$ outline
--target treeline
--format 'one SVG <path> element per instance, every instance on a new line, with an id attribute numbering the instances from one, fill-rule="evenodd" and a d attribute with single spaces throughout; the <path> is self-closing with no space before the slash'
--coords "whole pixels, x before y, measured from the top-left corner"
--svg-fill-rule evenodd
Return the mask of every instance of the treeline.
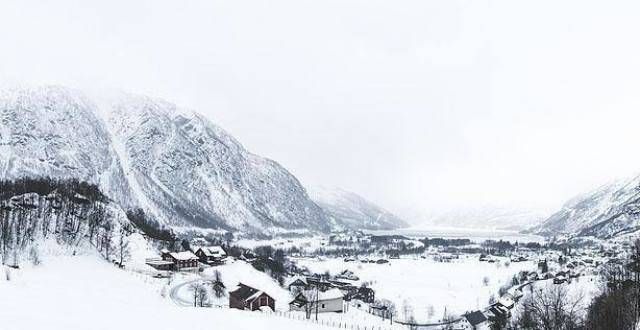
<path id="1" fill-rule="evenodd" d="M 471 244 L 471 240 L 467 239 L 456 239 L 434 238 L 429 239 L 431 238 L 424 237 L 426 238 L 419 240 L 426 246 L 424 247 L 435 246 L 445 247 L 454 246 L 464 246 L 469 245 Z"/>
<path id="2" fill-rule="evenodd" d="M 636 240 L 633 245 L 628 257 L 620 263 L 606 263 L 601 270 L 601 275 L 606 285 L 602 293 L 593 300 L 589 309 L 586 322 L 588 328 L 597 330 L 614 329 L 634 329 L 640 319 L 640 240 Z"/>
<path id="3" fill-rule="evenodd" d="M 145 235 L 153 239 L 163 241 L 169 242 L 173 242 L 177 240 L 175 233 L 169 228 L 167 228 L 158 223 L 155 219 L 147 216 L 143 209 L 137 208 L 139 209 L 130 210 L 126 212 L 127 217 L 132 224 L 137 228 L 142 231 Z"/>
<path id="4" fill-rule="evenodd" d="M 17 195 L 29 193 L 36 193 L 43 196 L 48 195 L 54 192 L 62 197 L 69 198 L 74 198 L 78 195 L 82 196 L 92 202 L 98 201 L 107 203 L 108 199 L 96 185 L 75 179 L 54 179 L 47 177 L 40 178 L 22 178 L 14 180 L 0 180 L 0 199 L 7 199 Z"/>

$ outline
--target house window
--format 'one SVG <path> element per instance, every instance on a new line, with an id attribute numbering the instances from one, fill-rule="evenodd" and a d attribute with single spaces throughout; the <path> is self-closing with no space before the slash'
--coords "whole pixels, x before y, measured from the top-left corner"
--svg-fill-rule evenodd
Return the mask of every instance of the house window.
<path id="1" fill-rule="evenodd" d="M 324 309 L 325 308 L 325 304 L 322 304 L 321 307 L 322 308 Z"/>

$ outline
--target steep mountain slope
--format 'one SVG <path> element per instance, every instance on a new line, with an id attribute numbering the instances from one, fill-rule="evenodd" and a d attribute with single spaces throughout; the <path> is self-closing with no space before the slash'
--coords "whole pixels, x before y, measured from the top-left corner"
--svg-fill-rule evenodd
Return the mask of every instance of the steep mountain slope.
<path id="1" fill-rule="evenodd" d="M 109 196 L 125 208 L 141 207 L 162 223 L 177 226 L 225 229 L 256 233 L 276 232 L 283 230 L 329 230 L 328 220 L 321 208 L 308 198 L 305 190 L 294 176 L 275 162 L 249 153 L 231 136 L 198 114 L 177 109 L 175 105 L 160 100 L 120 94 L 106 101 L 101 99 L 101 108 L 80 92 L 60 87 L 42 87 L 0 91 L 0 179 L 28 177 L 74 178 L 96 184 Z M 97 113 L 108 113 L 108 122 Z"/>
<path id="2" fill-rule="evenodd" d="M 608 238 L 640 229 L 640 176 L 608 184 L 586 194 L 574 198 L 566 203 L 563 208 L 554 214 L 533 230 L 536 232 L 546 235 L 564 234 L 586 236 L 594 236 L 602 238 Z"/>
<path id="3" fill-rule="evenodd" d="M 129 164 L 129 178 L 139 191 L 143 191 L 152 208 L 160 211 L 166 223 L 177 225 L 188 223 L 203 227 L 241 229 L 250 229 L 261 232 L 276 227 L 292 230 L 301 229 L 328 230 L 327 219 L 321 209 L 308 198 L 305 190 L 295 177 L 275 162 L 250 153 L 230 135 L 198 114 L 177 109 L 175 105 L 143 97 L 127 96 L 113 103 L 109 121 L 124 164 Z"/>
<path id="4" fill-rule="evenodd" d="M 24 177 L 72 178 L 100 185 L 103 191 L 124 206 L 129 206 L 132 202 L 127 184 L 117 157 L 112 147 L 107 128 L 97 115 L 95 105 L 78 92 L 59 87 L 43 87 L 6 90 L 0 91 L 0 179 L 14 179 Z"/>
<path id="5" fill-rule="evenodd" d="M 380 230 L 385 229 L 394 229 L 408 226 L 402 219 L 354 193 L 337 188 L 315 187 L 309 189 L 309 193 L 311 197 L 317 204 L 321 206 L 330 217 L 334 227 L 338 228 Z"/>

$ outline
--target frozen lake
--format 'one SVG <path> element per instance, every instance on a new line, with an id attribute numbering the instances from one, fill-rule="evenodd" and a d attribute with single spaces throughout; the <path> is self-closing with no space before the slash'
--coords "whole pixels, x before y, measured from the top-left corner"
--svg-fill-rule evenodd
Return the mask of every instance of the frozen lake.
<path id="1" fill-rule="evenodd" d="M 481 242 L 487 240 L 502 240 L 514 242 L 518 241 L 522 243 L 532 242 L 543 243 L 545 238 L 537 235 L 523 234 L 515 231 L 495 230 L 478 229 L 468 228 L 440 227 L 435 226 L 428 228 L 410 228 L 393 230 L 375 231 L 366 231 L 367 233 L 375 235 L 401 235 L 413 238 L 467 238 L 475 242 Z"/>

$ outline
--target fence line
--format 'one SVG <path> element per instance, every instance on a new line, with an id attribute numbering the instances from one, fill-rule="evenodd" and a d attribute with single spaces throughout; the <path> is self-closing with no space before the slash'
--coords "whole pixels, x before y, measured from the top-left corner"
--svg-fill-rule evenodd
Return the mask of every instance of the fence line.
<path id="1" fill-rule="evenodd" d="M 328 320 L 322 319 L 308 318 L 303 314 L 299 313 L 295 313 L 280 311 L 274 311 L 273 314 L 280 317 L 317 324 L 319 325 L 331 327 L 339 329 L 358 330 L 396 330 L 396 328 L 390 327 L 371 325 L 365 325 L 355 324 L 344 321 Z"/>

